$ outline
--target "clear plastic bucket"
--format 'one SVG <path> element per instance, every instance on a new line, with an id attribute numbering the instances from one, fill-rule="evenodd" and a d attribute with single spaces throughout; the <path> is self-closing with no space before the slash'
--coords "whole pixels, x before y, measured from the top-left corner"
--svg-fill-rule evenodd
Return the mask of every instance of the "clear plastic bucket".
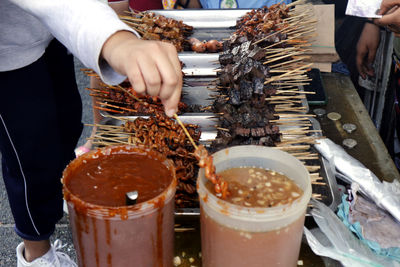
<path id="1" fill-rule="evenodd" d="M 64 195 L 68 205 L 70 223 L 72 228 L 73 239 L 77 254 L 79 266 L 141 266 L 145 267 L 162 266 L 172 266 L 173 261 L 174 219 L 174 197 L 176 185 L 175 169 L 172 162 L 159 153 L 141 147 L 125 146 L 115 146 L 89 152 L 72 161 L 64 171 L 62 180 Z M 94 160 L 100 160 L 118 154 L 127 155 L 131 153 L 154 160 L 155 164 L 161 164 L 167 167 L 171 182 L 160 194 L 149 200 L 128 206 L 112 206 L 91 204 L 83 200 L 71 191 L 70 185 L 77 176 L 76 172 L 84 172 L 86 162 Z M 158 172 L 157 168 L 145 172 Z M 137 168 L 141 168 L 140 163 L 135 163 Z"/>
<path id="2" fill-rule="evenodd" d="M 301 162 L 289 154 L 273 148 L 249 145 L 232 147 L 219 151 L 213 155 L 217 173 L 227 169 L 244 166 L 270 169 L 282 173 L 295 182 L 304 192 L 302 196 L 290 204 L 267 208 L 250 208 L 232 204 L 218 198 L 206 188 L 205 183 L 204 169 L 200 169 L 198 179 L 197 186 L 200 199 L 201 238 L 203 267 L 219 267 L 224 266 L 235 267 L 249 266 L 253 267 L 262 266 L 296 266 L 300 249 L 306 209 L 311 195 L 311 183 L 308 171 Z"/>

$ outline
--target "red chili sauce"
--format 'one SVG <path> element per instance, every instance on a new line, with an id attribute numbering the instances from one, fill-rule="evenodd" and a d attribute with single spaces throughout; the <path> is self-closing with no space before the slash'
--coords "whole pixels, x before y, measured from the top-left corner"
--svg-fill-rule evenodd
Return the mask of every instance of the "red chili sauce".
<path id="1" fill-rule="evenodd" d="M 171 172 L 157 157 L 145 156 L 140 153 L 124 153 L 120 154 L 104 155 L 100 154 L 98 158 L 83 160 L 83 164 L 77 167 L 71 175 L 74 178 L 66 180 L 66 186 L 71 193 L 88 203 L 105 206 L 124 206 L 126 200 L 125 193 L 136 190 L 138 193 L 137 203 L 144 202 L 155 197 L 165 190 L 171 184 Z"/>

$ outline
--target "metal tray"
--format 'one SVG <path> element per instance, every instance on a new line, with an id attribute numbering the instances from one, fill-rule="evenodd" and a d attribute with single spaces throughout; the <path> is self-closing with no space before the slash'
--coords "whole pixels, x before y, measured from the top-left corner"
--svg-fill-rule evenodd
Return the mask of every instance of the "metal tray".
<path id="1" fill-rule="evenodd" d="M 179 53 L 179 59 L 185 64 L 182 70 L 186 77 L 201 76 L 205 76 L 216 77 L 217 72 L 216 69 L 220 68 L 219 59 L 219 53 L 206 53 L 184 52 Z"/>
<path id="2" fill-rule="evenodd" d="M 186 24 L 190 25 L 196 29 L 207 29 L 230 28 L 236 26 L 236 20 L 252 9 L 226 9 L 222 10 L 218 9 L 186 9 L 184 10 L 152 10 L 152 12 L 171 18 L 178 20 L 182 20 Z"/>

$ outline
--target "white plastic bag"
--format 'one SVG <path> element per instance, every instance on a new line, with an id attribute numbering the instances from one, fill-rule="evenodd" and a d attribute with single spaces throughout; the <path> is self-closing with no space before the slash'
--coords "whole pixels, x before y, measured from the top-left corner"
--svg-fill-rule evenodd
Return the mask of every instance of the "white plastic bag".
<path id="1" fill-rule="evenodd" d="M 320 202 L 315 200 L 310 200 L 313 207 L 311 213 L 323 234 L 325 235 L 332 245 L 322 245 L 320 241 L 306 228 L 304 230 L 308 243 L 315 254 L 328 257 L 340 261 L 344 266 L 359 267 L 366 267 L 370 266 L 381 267 L 396 267 L 400 266 L 400 263 L 380 256 L 375 254 L 364 244 L 351 233 L 351 232 L 333 212 L 329 207 Z"/>
<path id="2" fill-rule="evenodd" d="M 377 14 L 381 4 L 382 0 L 349 0 L 348 3 L 346 10 L 346 15 L 362 17 L 367 18 L 379 18 L 382 16 Z"/>

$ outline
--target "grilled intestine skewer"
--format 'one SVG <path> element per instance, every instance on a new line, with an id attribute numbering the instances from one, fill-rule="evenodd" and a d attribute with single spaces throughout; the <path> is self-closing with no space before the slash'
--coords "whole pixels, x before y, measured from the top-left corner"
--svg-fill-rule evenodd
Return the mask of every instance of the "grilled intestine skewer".
<path id="1" fill-rule="evenodd" d="M 174 114 L 174 117 L 180 125 L 191 142 L 195 150 L 194 155 L 198 160 L 198 166 L 205 169 L 205 177 L 211 181 L 214 185 L 214 189 L 216 193 L 217 197 L 224 199 L 229 195 L 228 186 L 226 181 L 222 180 L 220 176 L 216 174 L 216 169 L 213 163 L 213 159 L 212 155 L 209 155 L 205 147 L 202 145 L 197 146 L 190 135 L 190 134 L 186 129 L 184 125 L 176 114 Z"/>

